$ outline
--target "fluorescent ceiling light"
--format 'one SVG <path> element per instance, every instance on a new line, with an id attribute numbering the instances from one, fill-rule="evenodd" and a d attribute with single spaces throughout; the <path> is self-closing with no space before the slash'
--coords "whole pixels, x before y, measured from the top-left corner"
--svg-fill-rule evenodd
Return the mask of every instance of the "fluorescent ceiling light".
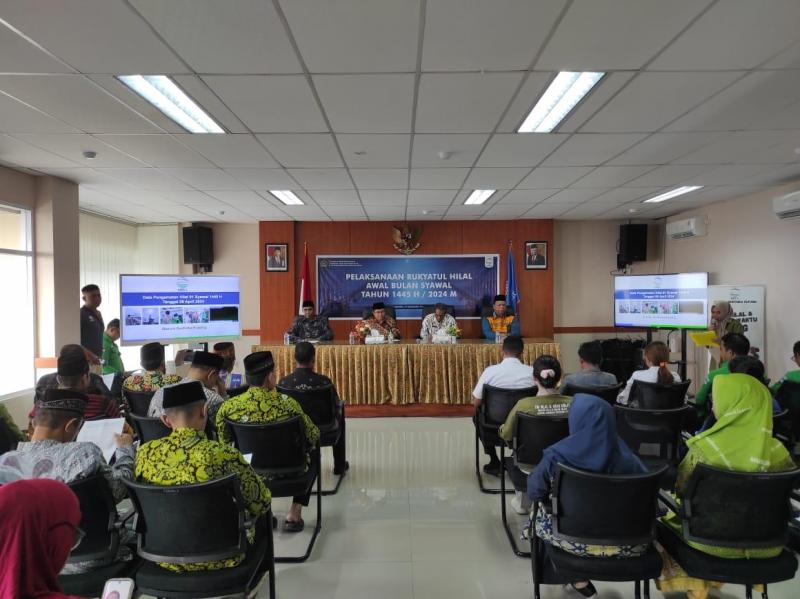
<path id="1" fill-rule="evenodd" d="M 304 203 L 294 192 L 287 190 L 270 190 L 270 193 L 283 203 L 283 204 L 288 205 L 304 205 Z"/>
<path id="2" fill-rule="evenodd" d="M 191 133 L 226 133 L 223 129 L 167 76 L 163 75 L 128 75 L 117 78 L 157 108 L 169 118 Z"/>
<path id="3" fill-rule="evenodd" d="M 474 190 L 468 197 L 464 203 L 464 205 L 480 205 L 484 203 L 494 194 L 496 190 L 490 189 L 488 190 Z"/>
<path id="4" fill-rule="evenodd" d="M 601 72 L 567 72 L 559 73 L 549 86 L 518 129 L 517 133 L 540 132 L 551 132 L 570 112 L 593 87 L 598 83 L 605 73 Z"/>
<path id="5" fill-rule="evenodd" d="M 700 189 L 704 186 L 683 186 L 648 199 L 642 203 L 659 203 L 681 195 L 683 195 Z"/>

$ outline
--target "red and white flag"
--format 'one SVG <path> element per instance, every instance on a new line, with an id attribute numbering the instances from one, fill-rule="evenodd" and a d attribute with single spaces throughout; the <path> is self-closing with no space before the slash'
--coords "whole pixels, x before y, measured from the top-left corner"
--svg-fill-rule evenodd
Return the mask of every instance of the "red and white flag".
<path id="1" fill-rule="evenodd" d="M 312 301 L 310 282 L 310 274 L 307 243 L 304 243 L 304 259 L 301 278 L 299 300 L 298 314 L 303 315 L 302 306 L 304 301 Z"/>

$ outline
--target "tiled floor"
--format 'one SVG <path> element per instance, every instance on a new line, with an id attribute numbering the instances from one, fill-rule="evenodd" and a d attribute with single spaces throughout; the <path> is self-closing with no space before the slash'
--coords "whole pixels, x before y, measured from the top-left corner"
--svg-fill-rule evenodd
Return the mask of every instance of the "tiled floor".
<path id="1" fill-rule="evenodd" d="M 323 497 L 323 528 L 311 558 L 304 564 L 278 565 L 277 590 L 280 598 L 353 599 L 524 598 L 533 596 L 529 561 L 514 556 L 502 531 L 498 496 L 479 493 L 473 471 L 473 427 L 468 418 L 390 418 L 348 420 L 348 458 L 352 467 L 337 496 Z M 295 536 L 278 533 L 276 542 L 279 555 L 301 553 L 310 532 Z M 633 584 L 597 583 L 601 599 L 633 598 Z M 769 588 L 772 599 L 800 598 L 798 579 Z M 713 597 L 744 598 L 743 587 L 727 586 Z M 578 597 L 557 587 L 543 587 L 543 598 Z M 289 500 L 274 500 L 275 514 L 282 519 Z M 324 452 L 325 485 L 330 485 L 330 450 Z M 313 502 L 306 517 L 307 526 L 313 523 Z M 259 589 L 258 598 L 267 597 L 265 585 Z M 662 597 L 654 588 L 651 596 Z M 523 520 L 512 514 L 514 522 Z"/>

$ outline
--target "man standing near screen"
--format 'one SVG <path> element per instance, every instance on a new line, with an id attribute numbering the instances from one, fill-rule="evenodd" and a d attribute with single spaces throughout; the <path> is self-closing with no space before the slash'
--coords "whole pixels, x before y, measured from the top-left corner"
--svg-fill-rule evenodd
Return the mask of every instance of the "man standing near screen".
<path id="1" fill-rule="evenodd" d="M 88 284 L 81 289 L 84 304 L 80 310 L 80 323 L 81 345 L 90 353 L 87 357 L 92 365 L 100 365 L 100 357 L 103 353 L 103 335 L 105 331 L 105 327 L 102 315 L 98 309 L 102 301 L 100 289 L 96 284 Z"/>
<path id="2" fill-rule="evenodd" d="M 316 314 L 314 302 L 310 300 L 305 300 L 302 304 L 302 310 L 303 314 L 296 317 L 287 333 L 289 335 L 292 342 L 312 340 L 319 341 L 327 341 L 333 339 L 333 333 L 328 324 L 327 318 Z"/>

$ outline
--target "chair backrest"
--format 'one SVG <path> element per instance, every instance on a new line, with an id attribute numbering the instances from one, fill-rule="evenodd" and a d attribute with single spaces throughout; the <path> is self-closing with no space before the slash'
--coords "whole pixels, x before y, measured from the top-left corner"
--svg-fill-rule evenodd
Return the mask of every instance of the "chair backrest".
<path id="1" fill-rule="evenodd" d="M 688 380 L 678 383 L 673 383 L 664 385 L 660 384 L 634 380 L 630 391 L 628 405 L 638 408 L 660 410 L 678 408 L 685 404 L 685 398 L 692 380 Z"/>
<path id="2" fill-rule="evenodd" d="M 652 542 L 654 538 L 659 482 L 667 467 L 663 467 L 657 471 L 639 475 L 611 475 L 586 472 L 559 463 L 556 468 L 553 489 L 553 536 L 573 543 L 624 546 L 638 545 Z"/>
<path id="3" fill-rule="evenodd" d="M 516 403 L 521 399 L 527 397 L 535 396 L 538 392 L 538 388 L 534 386 L 533 387 L 517 389 L 507 389 L 496 387 L 489 385 L 484 385 L 483 390 L 483 397 L 481 407 L 483 411 L 486 422 L 492 425 L 498 426 L 504 423 L 509 413 Z"/>
<path id="4" fill-rule="evenodd" d="M 422 306 L 422 317 L 423 319 L 430 314 L 435 313 L 435 304 L 431 304 Z M 454 306 L 445 303 L 446 309 L 446 313 L 452 315 L 450 316 L 455 316 L 455 311 Z"/>
<path id="5" fill-rule="evenodd" d="M 132 413 L 128 415 L 137 437 L 141 443 L 165 437 L 169 435 L 172 431 L 158 418 L 153 418 Z"/>
<path id="6" fill-rule="evenodd" d="M 481 318 L 487 317 L 493 314 L 493 306 L 483 306 L 481 309 Z M 506 315 L 515 315 L 514 309 L 509 306 L 506 306 Z"/>
<path id="7" fill-rule="evenodd" d="M 151 400 L 155 392 L 153 391 L 131 391 L 123 388 L 122 393 L 127 405 L 128 413 L 135 414 L 142 416 L 146 416 L 148 411 Z"/>
<path id="8" fill-rule="evenodd" d="M 16 449 L 18 442 L 16 437 L 7 423 L 2 419 L 0 419 L 0 455 L 12 450 Z"/>
<path id="9" fill-rule="evenodd" d="M 788 419 L 790 423 L 792 435 L 794 440 L 800 439 L 800 382 L 788 381 L 781 382 L 781 384 L 775 397 L 782 409 L 788 410 Z"/>
<path id="10" fill-rule="evenodd" d="M 252 454 L 250 464 L 258 474 L 269 476 L 286 476 L 303 473 L 306 468 L 309 449 L 300 416 L 293 416 L 287 419 L 266 423 L 241 423 L 225 419 L 226 424 L 233 433 L 235 444 L 242 454 Z"/>
<path id="11" fill-rule="evenodd" d="M 68 560 L 69 563 L 81 562 L 115 556 L 119 543 L 119 536 L 116 524 L 118 515 L 114 498 L 107 481 L 101 473 L 69 483 L 70 488 L 79 500 L 81 515 L 80 527 L 86 535 L 71 553 Z"/>
<path id="12" fill-rule="evenodd" d="M 529 414 L 517 411 L 516 431 L 514 441 L 514 459 L 519 464 L 534 465 L 541 461 L 543 451 L 548 447 L 569 435 L 568 416 L 555 417 Z"/>
<path id="13" fill-rule="evenodd" d="M 562 393 L 563 395 L 572 396 L 581 393 L 597 396 L 604 400 L 608 403 L 613 406 L 616 402 L 617 397 L 627 383 L 623 382 L 612 386 L 599 386 L 593 387 L 576 385 L 572 383 L 567 383 L 564 388 Z"/>
<path id="14" fill-rule="evenodd" d="M 390 317 L 396 319 L 396 312 L 394 307 L 390 305 L 385 305 L 385 314 Z M 362 311 L 362 319 L 368 319 L 372 317 L 373 312 L 371 308 L 364 308 Z"/>
<path id="15" fill-rule="evenodd" d="M 305 390 L 291 389 L 278 386 L 278 391 L 296 400 L 300 405 L 303 410 L 318 427 L 323 428 L 330 427 L 336 422 L 338 406 L 337 407 L 333 393 L 333 387 L 329 385 L 320 388 L 309 390 Z"/>
<path id="16" fill-rule="evenodd" d="M 137 513 L 135 529 L 138 534 L 138 554 L 149 561 L 185 564 L 228 559 L 246 552 L 247 547 L 245 502 L 241 494 L 239 481 L 235 473 L 222 478 L 202 483 L 174 486 L 149 485 L 124 480 Z"/>
<path id="17" fill-rule="evenodd" d="M 678 408 L 663 410 L 653 410 L 634 408 L 618 405 L 614 405 L 618 434 L 634 452 L 643 457 L 648 457 L 640 451 L 643 444 L 659 446 L 659 455 L 673 462 L 677 463 L 683 425 L 692 410 L 691 406 L 685 405 Z"/>
<path id="18" fill-rule="evenodd" d="M 784 546 L 788 537 L 788 524 L 792 515 L 790 500 L 793 487 L 800 482 L 800 468 L 791 471 L 762 473 L 750 472 L 736 472 L 699 464 L 690 477 L 682 496 L 682 516 L 683 535 L 686 540 L 714 546 L 748 548 L 752 549 Z"/>

